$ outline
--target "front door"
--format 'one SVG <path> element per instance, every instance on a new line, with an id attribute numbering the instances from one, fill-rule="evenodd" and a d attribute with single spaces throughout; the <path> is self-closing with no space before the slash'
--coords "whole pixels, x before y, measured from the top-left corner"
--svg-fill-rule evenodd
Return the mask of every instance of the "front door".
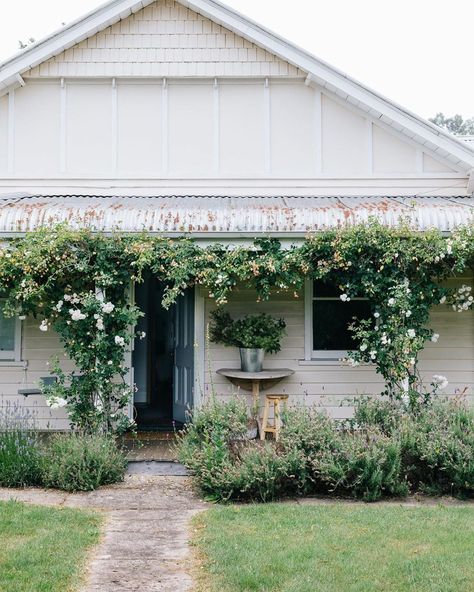
<path id="1" fill-rule="evenodd" d="M 174 312 L 174 364 L 173 397 L 173 420 L 184 423 L 188 419 L 188 415 L 193 406 L 194 370 L 194 289 L 188 289 L 176 302 Z"/>

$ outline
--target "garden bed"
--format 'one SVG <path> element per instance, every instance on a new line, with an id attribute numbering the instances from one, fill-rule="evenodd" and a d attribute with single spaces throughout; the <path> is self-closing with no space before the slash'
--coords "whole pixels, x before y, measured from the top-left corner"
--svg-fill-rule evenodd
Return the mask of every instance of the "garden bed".
<path id="1" fill-rule="evenodd" d="M 195 413 L 179 444 L 179 458 L 193 472 L 197 484 L 205 496 L 216 501 L 269 501 L 285 497 L 317 494 L 351 496 L 368 501 L 375 501 L 383 497 L 397 497 L 420 491 L 435 495 L 449 494 L 462 498 L 474 496 L 474 411 L 461 401 L 436 399 L 414 408 L 393 400 L 377 400 L 360 397 L 355 403 L 355 415 L 353 421 L 335 422 L 316 408 L 292 408 L 285 413 L 279 442 L 244 441 L 248 421 L 245 401 L 237 399 L 222 403 L 215 397 Z"/>

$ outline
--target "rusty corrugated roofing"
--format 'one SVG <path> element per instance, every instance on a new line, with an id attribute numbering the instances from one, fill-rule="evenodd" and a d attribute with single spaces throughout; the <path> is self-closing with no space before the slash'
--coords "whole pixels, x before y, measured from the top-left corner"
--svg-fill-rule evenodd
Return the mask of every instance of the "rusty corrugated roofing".
<path id="1" fill-rule="evenodd" d="M 76 228 L 86 226 L 98 231 L 108 231 L 119 230 L 127 232 L 149 231 L 159 233 L 198 233 L 202 234 L 223 233 L 255 234 L 262 233 L 305 233 L 364 222 L 372 217 L 389 226 L 397 225 L 401 220 L 405 220 L 420 230 L 435 228 L 447 232 L 474 219 L 474 199 L 467 197 L 261 197 L 170 196 L 150 197 L 87 196 L 73 195 L 49 196 L 11 194 L 0 199 L 0 233 L 26 232 L 65 221 Z"/>

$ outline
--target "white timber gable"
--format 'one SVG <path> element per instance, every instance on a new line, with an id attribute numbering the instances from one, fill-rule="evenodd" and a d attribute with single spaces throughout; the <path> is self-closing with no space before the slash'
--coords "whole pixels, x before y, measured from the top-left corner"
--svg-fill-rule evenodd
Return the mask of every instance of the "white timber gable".
<path id="1" fill-rule="evenodd" d="M 282 76 L 299 77 L 306 75 L 299 69 L 223 26 L 172 0 L 158 0 L 143 9 L 55 56 L 24 74 L 31 77 L 89 77 L 127 76 L 150 77 Z"/>
<path id="2" fill-rule="evenodd" d="M 339 73 L 328 66 L 215 2 L 159 0 L 151 2 L 114 1 L 71 26 L 71 30 L 59 32 L 0 67 L 0 139 L 0 192 L 16 190 L 71 193 L 76 190 L 126 194 L 138 187 L 141 193 L 159 194 L 164 192 L 208 194 L 351 195 L 469 195 L 468 175 L 474 163 L 474 152 L 427 123 L 402 113 L 400 123 L 391 117 L 396 106 L 387 104 L 383 115 L 373 93 L 347 95 L 348 77 L 342 77 L 339 89 L 332 84 Z M 98 25 L 102 12 L 107 9 L 107 19 Z M 69 35 L 67 44 L 60 41 Z"/>

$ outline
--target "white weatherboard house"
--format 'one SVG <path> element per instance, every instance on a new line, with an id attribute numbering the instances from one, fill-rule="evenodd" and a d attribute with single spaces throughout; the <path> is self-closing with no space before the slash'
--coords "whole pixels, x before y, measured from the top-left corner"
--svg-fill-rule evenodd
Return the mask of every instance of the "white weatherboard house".
<path id="1" fill-rule="evenodd" d="M 57 221 L 69 220 L 103 230 L 147 231 L 175 236 L 187 233 L 201 241 L 239 242 L 270 234 L 288 242 L 301 240 L 307 232 L 377 217 L 385 224 L 396 224 L 402 215 L 422 229 L 436 227 L 446 232 L 471 218 L 474 204 L 474 148 L 383 97 L 287 41 L 214 0 L 113 0 L 0 64 L 0 232 L 5 239 Z M 160 286 L 149 282 L 136 288 L 136 297 L 147 313 L 147 340 L 137 343 L 131 359 L 137 390 L 135 402 L 149 428 L 163 419 L 181 419 L 185 404 L 196 405 L 212 379 L 219 393 L 228 394 L 235 388 L 216 369 L 239 366 L 237 349 L 210 346 L 211 377 L 204 355 L 206 317 L 213 303 L 204 292 L 188 293 L 170 313 L 159 307 Z M 257 305 L 253 293 L 241 291 L 228 303 L 233 314 L 262 311 L 286 318 L 287 332 L 280 354 L 266 357 L 266 368 L 291 368 L 295 373 L 280 383 L 277 392 L 287 393 L 294 402 L 302 399 L 323 405 L 334 416 L 345 417 L 351 410 L 340 403 L 349 395 L 380 392 L 382 384 L 371 365 L 352 369 L 339 361 L 347 339 L 343 331 L 333 331 L 322 344 L 316 321 L 318 294 L 309 283 L 299 299 L 281 295 Z M 68 427 L 64 410 L 50 410 L 37 390 L 39 378 L 48 375 L 47 361 L 61 349 L 55 334 L 40 332 L 37 319 L 0 321 L 0 392 L 3 404 L 17 402 L 35 411 L 39 424 L 59 429 Z M 422 372 L 447 375 L 450 393 L 474 390 L 474 321 L 472 313 L 461 315 L 441 307 L 433 312 L 433 327 L 443 336 L 437 344 L 429 342 L 422 356 Z"/>

